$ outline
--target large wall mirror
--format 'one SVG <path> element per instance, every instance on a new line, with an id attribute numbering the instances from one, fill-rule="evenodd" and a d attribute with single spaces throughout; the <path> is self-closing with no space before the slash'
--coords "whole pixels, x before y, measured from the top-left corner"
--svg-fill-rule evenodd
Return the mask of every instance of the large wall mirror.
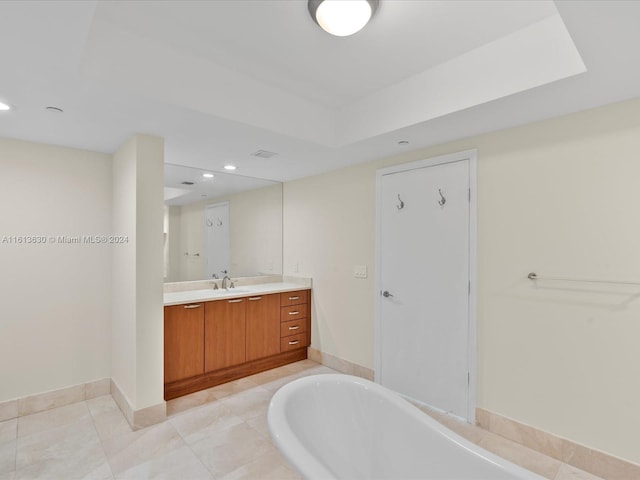
<path id="1" fill-rule="evenodd" d="M 223 278 L 225 274 L 233 278 L 250 276 L 282 274 L 282 184 L 278 182 L 169 164 L 165 164 L 164 267 L 165 282 L 173 282 Z"/>

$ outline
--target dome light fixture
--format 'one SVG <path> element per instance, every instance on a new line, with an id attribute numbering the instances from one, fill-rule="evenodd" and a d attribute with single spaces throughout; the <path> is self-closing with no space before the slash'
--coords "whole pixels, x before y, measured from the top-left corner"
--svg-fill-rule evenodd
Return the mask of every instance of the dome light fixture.
<path id="1" fill-rule="evenodd" d="M 347 36 L 355 34 L 363 28 L 373 16 L 377 9 L 379 4 L 379 0 L 308 0 L 308 8 L 311 16 L 316 23 L 324 30 L 330 34 L 336 36 Z"/>

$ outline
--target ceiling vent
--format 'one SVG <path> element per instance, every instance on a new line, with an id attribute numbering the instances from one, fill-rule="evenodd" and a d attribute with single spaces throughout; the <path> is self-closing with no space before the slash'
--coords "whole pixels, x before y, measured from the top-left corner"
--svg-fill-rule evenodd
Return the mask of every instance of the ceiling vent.
<path id="1" fill-rule="evenodd" d="M 277 153 L 264 150 L 259 150 L 251 154 L 253 156 L 263 158 L 270 158 L 276 155 L 277 155 Z"/>

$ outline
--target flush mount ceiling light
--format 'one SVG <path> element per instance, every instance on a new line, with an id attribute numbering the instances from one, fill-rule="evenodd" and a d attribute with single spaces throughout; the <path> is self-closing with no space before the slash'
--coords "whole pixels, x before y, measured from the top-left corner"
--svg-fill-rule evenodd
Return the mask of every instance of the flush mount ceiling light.
<path id="1" fill-rule="evenodd" d="M 231 170 L 236 170 L 237 167 L 234 165 L 228 164 L 230 165 L 225 165 L 224 168 L 226 170 L 233 171 Z"/>
<path id="2" fill-rule="evenodd" d="M 362 29 L 369 21 L 372 17 L 377 9 L 379 4 L 379 0 L 308 0 L 308 8 L 311 16 L 318 25 L 327 32 L 336 36 L 348 36 L 356 33 Z"/>
<path id="3" fill-rule="evenodd" d="M 12 106 L 6 103 L 0 102 L 0 111 L 7 111 L 12 110 Z"/>
<path id="4" fill-rule="evenodd" d="M 205 178 L 214 178 L 214 174 L 210 173 L 204 173 L 202 176 Z"/>

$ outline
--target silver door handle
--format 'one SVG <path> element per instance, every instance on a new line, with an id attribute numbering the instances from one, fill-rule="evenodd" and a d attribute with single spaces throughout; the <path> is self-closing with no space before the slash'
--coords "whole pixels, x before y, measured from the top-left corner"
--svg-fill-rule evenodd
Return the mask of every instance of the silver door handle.
<path id="1" fill-rule="evenodd" d="M 386 299 L 387 298 L 395 296 L 388 291 L 384 291 L 383 293 L 382 291 L 382 297 L 383 295 Z"/>
<path id="2" fill-rule="evenodd" d="M 186 309 L 191 309 L 198 308 L 202 305 L 198 304 L 195 304 L 191 305 L 184 305 L 185 310 Z"/>

